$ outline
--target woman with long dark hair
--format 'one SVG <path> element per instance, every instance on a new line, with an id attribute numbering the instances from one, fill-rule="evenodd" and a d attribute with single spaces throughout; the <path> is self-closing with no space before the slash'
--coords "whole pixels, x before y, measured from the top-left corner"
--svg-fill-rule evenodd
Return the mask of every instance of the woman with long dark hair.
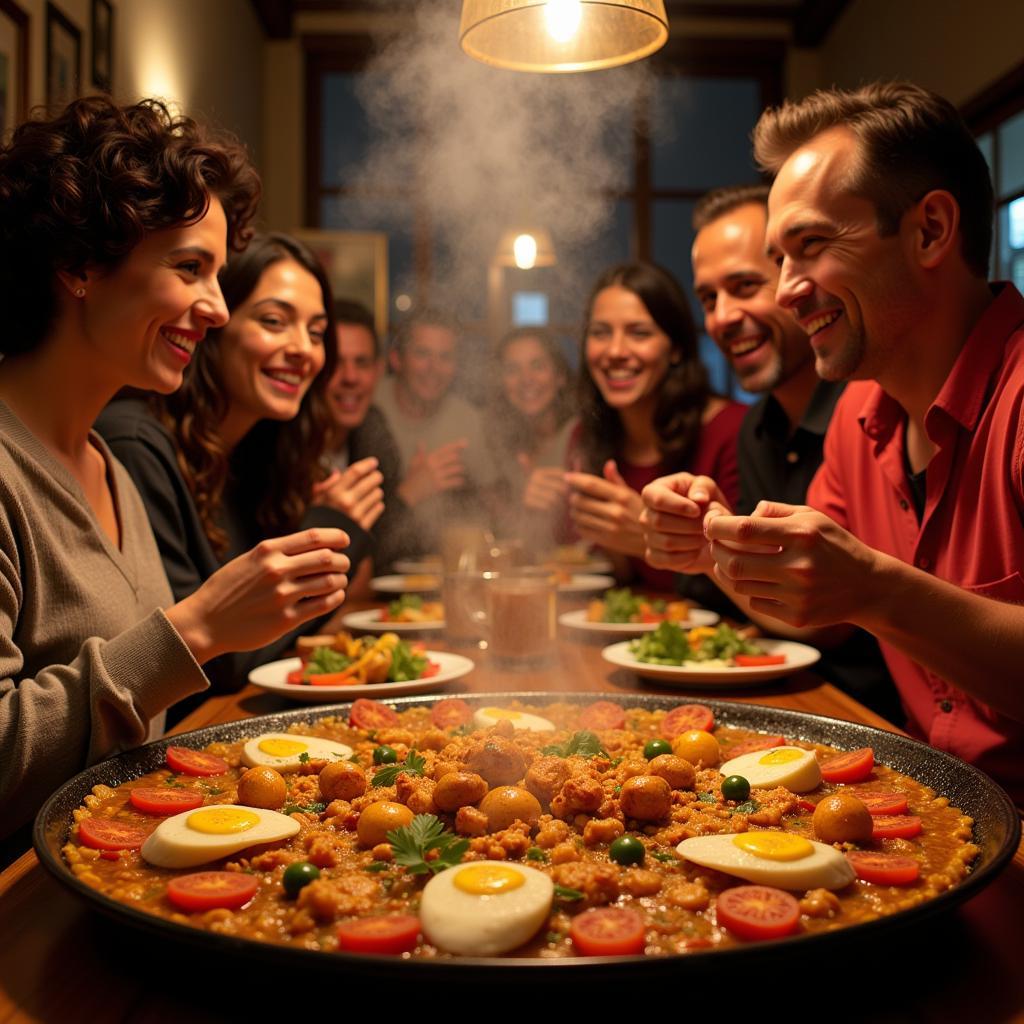
<path id="1" fill-rule="evenodd" d="M 121 397 L 105 410 L 97 427 L 131 474 L 149 512 L 168 578 L 177 597 L 193 592 L 225 560 L 267 538 L 311 526 L 342 527 L 353 540 L 348 552 L 353 568 L 366 552 L 369 537 L 336 501 L 321 462 L 332 426 L 325 393 L 337 355 L 329 285 L 321 265 L 305 246 L 286 235 L 259 236 L 221 271 L 219 281 L 231 317 L 225 325 L 211 330 L 179 391 L 155 398 Z M 244 685 L 249 668 L 282 654 L 301 632 L 315 630 L 322 622 L 317 619 L 260 650 L 225 657 L 206 670 L 217 689 L 236 689 Z"/>
<path id="2" fill-rule="evenodd" d="M 74 101 L 55 119 L 26 121 L 0 149 L 0 292 L 8 315 L 0 340 L 0 736 L 0 836 L 25 823 L 52 789 L 88 763 L 161 732 L 164 708 L 208 685 L 200 665 L 227 651 L 262 646 L 295 624 L 337 608 L 344 596 L 347 538 L 341 530 L 306 531 L 274 540 L 231 561 L 186 597 L 174 604 L 144 507 L 129 476 L 91 428 L 101 409 L 124 386 L 167 393 L 180 386 L 186 366 L 203 347 L 205 335 L 229 317 L 216 277 L 230 247 L 244 247 L 259 194 L 259 180 L 237 140 L 211 131 L 151 100 L 122 108 L 103 96 Z"/>
<path id="3" fill-rule="evenodd" d="M 669 273 L 654 264 L 637 263 L 612 267 L 599 278 L 590 295 L 582 344 L 582 367 L 580 377 L 580 428 L 571 458 L 582 471 L 566 474 L 571 489 L 570 512 L 578 533 L 616 557 L 618 574 L 625 581 L 636 575 L 651 587 L 669 588 L 673 574 L 651 568 L 643 561 L 644 541 L 640 523 L 642 487 L 659 476 L 682 470 L 711 476 L 734 498 L 738 492 L 736 444 L 745 406 L 711 393 L 705 368 L 699 357 L 696 330 L 684 293 Z"/>

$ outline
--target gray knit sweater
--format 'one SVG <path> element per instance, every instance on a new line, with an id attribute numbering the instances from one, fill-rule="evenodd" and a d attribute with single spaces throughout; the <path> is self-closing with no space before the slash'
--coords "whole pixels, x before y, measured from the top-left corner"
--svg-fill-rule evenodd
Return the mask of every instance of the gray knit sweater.
<path id="1" fill-rule="evenodd" d="M 119 749 L 144 742 L 151 720 L 171 704 L 207 685 L 205 675 L 161 609 L 171 604 L 171 594 L 141 500 L 127 474 L 95 434 L 93 439 L 108 461 L 121 532 L 121 551 L 99 526 L 76 480 L 12 412 L 0 401 L 0 837 L 29 820 L 49 793 L 79 770 Z"/>

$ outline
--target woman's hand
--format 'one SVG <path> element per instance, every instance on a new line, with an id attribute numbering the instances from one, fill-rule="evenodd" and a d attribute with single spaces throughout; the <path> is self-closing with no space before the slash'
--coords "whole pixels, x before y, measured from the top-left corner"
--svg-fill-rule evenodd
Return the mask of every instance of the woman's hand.
<path id="1" fill-rule="evenodd" d="M 457 439 L 428 452 L 423 444 L 419 444 L 398 491 L 399 495 L 406 504 L 412 507 L 437 494 L 464 486 L 466 477 L 463 454 L 469 443 L 467 439 Z"/>
<path id="2" fill-rule="evenodd" d="M 534 467 L 532 461 L 528 455 L 520 453 L 517 458 L 527 478 L 523 496 L 523 506 L 529 510 L 541 512 L 551 512 L 556 510 L 563 504 L 569 489 L 565 471 L 559 467 Z"/>
<path id="3" fill-rule="evenodd" d="M 378 458 L 368 457 L 352 464 L 342 471 L 335 471 L 328 478 L 314 486 L 313 495 L 315 503 L 333 508 L 347 516 L 368 532 L 384 511 L 383 492 L 381 486 L 384 478 L 378 468 Z"/>
<path id="4" fill-rule="evenodd" d="M 264 541 L 215 572 L 196 591 L 167 610 L 166 615 L 200 664 L 224 653 L 256 649 L 270 643 L 305 622 L 333 611 L 344 601 L 349 559 L 339 551 L 349 545 L 349 537 L 339 529 L 316 528 Z"/>
<path id="5" fill-rule="evenodd" d="M 643 558 L 646 546 L 641 517 L 644 507 L 640 494 L 628 486 L 619 473 L 614 459 L 604 465 L 603 478 L 586 473 L 572 472 L 565 474 L 565 479 L 574 492 L 569 499 L 570 514 L 580 535 L 608 550 Z"/>

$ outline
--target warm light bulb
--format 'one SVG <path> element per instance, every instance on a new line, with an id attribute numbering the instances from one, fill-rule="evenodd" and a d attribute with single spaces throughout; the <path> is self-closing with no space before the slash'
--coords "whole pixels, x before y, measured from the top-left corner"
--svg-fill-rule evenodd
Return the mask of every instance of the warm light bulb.
<path id="1" fill-rule="evenodd" d="M 516 267 L 525 270 L 533 268 L 536 262 L 537 254 L 537 242 L 532 235 L 524 233 L 517 236 L 513 243 L 513 253 Z"/>
<path id="2" fill-rule="evenodd" d="M 580 0 L 548 0 L 544 13 L 548 32 L 554 40 L 560 43 L 566 43 L 576 34 L 581 22 L 582 12 Z"/>

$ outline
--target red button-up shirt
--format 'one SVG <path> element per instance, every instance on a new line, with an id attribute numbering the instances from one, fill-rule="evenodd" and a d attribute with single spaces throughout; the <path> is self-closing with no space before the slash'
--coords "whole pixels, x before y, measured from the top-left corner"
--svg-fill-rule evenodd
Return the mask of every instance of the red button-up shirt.
<path id="1" fill-rule="evenodd" d="M 1024 297 L 1011 285 L 1004 285 L 972 331 L 946 382 L 925 416 L 925 430 L 937 450 L 926 468 L 926 506 L 920 524 L 915 514 L 904 461 L 906 415 L 901 406 L 873 382 L 852 383 L 839 401 L 826 437 L 823 463 L 808 492 L 808 504 L 826 514 L 870 546 L 976 594 L 1004 602 L 1024 604 L 1024 405 Z M 883 652 L 906 709 L 912 729 L 931 744 L 958 755 L 998 779 L 1019 805 L 1024 805 L 1024 726 L 953 686 L 891 645 L 882 644 Z M 1024 685 L 1024 668 L 1005 684 Z"/>

